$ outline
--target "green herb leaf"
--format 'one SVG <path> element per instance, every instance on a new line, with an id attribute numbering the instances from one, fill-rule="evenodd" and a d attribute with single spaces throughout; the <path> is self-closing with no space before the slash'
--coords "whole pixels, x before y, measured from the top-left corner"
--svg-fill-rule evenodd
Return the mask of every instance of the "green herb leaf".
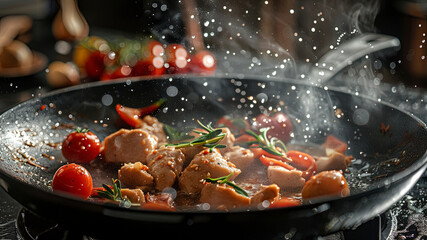
<path id="1" fill-rule="evenodd" d="M 232 176 L 233 174 L 233 172 L 229 174 L 229 175 L 217 178 L 206 178 L 205 181 L 211 183 L 222 184 L 226 184 L 232 187 L 238 194 L 248 197 L 248 195 L 246 191 L 238 186 L 232 182 L 228 181 L 228 178 Z"/>
<path id="2" fill-rule="evenodd" d="M 164 123 L 163 129 L 165 133 L 169 138 L 170 141 L 172 142 L 186 140 L 193 139 L 194 137 L 187 134 L 188 133 L 181 132 L 169 125 L 165 124 Z"/>

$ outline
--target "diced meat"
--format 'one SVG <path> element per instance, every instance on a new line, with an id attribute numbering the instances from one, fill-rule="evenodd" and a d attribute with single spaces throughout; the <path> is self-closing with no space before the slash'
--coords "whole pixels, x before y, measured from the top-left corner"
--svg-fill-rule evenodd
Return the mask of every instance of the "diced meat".
<path id="1" fill-rule="evenodd" d="M 195 193 L 199 193 L 202 189 L 204 185 L 203 183 L 204 179 L 208 178 L 215 178 L 229 175 L 230 173 L 234 174 L 228 179 L 231 181 L 238 175 L 241 173 L 240 169 L 237 169 L 233 163 L 227 161 L 216 149 L 211 152 L 208 150 L 204 150 L 197 154 L 183 172 L 179 179 L 179 183 L 180 189 L 184 192 L 192 194 Z"/>
<path id="2" fill-rule="evenodd" d="M 234 144 L 235 138 L 233 134 L 231 132 L 229 128 L 222 128 L 222 133 L 224 133 L 226 134 L 224 138 L 217 143 L 220 144 L 227 146 L 225 148 L 221 148 L 220 150 L 221 154 L 224 154 L 228 152 L 232 151 L 232 148 Z"/>
<path id="3" fill-rule="evenodd" d="M 271 203 L 279 199 L 280 195 L 279 194 L 280 190 L 279 186 L 275 184 L 270 184 L 272 185 L 264 186 L 266 185 L 261 185 L 260 189 L 251 199 L 251 205 L 258 206 L 256 205 L 260 204 L 265 201 L 269 201 Z"/>
<path id="4" fill-rule="evenodd" d="M 144 194 L 142 190 L 140 189 L 127 189 L 122 188 L 121 191 L 122 197 L 129 200 L 132 203 L 137 203 L 142 204 L 146 202 Z"/>
<path id="5" fill-rule="evenodd" d="M 153 152 L 157 145 L 157 137 L 154 136 L 140 129 L 136 129 L 130 130 L 122 129 L 106 137 L 102 145 L 102 151 L 103 159 L 107 162 L 119 162 L 123 163 L 136 162 L 145 162 L 147 155 Z"/>
<path id="6" fill-rule="evenodd" d="M 155 117 L 148 115 L 146 115 L 143 119 L 142 117 L 142 122 L 140 126 L 137 127 L 157 137 L 158 138 L 158 142 L 159 144 L 163 143 L 167 143 L 167 139 L 163 128 L 163 123 L 162 123 Z"/>
<path id="7" fill-rule="evenodd" d="M 302 171 L 296 170 L 289 170 L 279 166 L 269 166 L 267 170 L 268 176 L 270 183 L 278 185 L 282 191 L 293 192 L 297 192 L 301 190 L 304 186 L 305 184 L 305 180 L 302 176 Z"/>
<path id="8" fill-rule="evenodd" d="M 118 177 L 121 183 L 125 186 L 129 188 L 140 188 L 145 190 L 149 190 L 152 188 L 153 184 L 153 176 L 151 175 L 147 172 L 148 168 L 148 167 L 139 162 L 135 162 L 137 163 L 129 163 L 122 166 L 118 172 Z"/>
<path id="9" fill-rule="evenodd" d="M 330 170 L 340 170 L 344 171 L 347 167 L 347 166 L 353 158 L 352 156 L 347 156 L 339 152 L 335 151 L 331 149 L 327 149 L 326 154 L 327 152 L 327 156 L 323 157 L 318 157 L 316 162 L 317 164 L 317 171 L 320 172 Z"/>
<path id="10" fill-rule="evenodd" d="M 238 146 L 233 146 L 230 151 L 224 154 L 224 157 L 228 159 L 231 162 L 236 165 L 236 167 L 242 170 L 247 168 L 253 163 L 255 159 L 254 154 L 253 152 L 245 148 Z"/>
<path id="11" fill-rule="evenodd" d="M 196 155 L 201 152 L 204 148 L 203 146 L 191 146 L 193 147 L 189 147 L 181 148 L 181 150 L 185 156 L 184 167 L 186 167 L 191 161 L 194 157 Z"/>
<path id="12" fill-rule="evenodd" d="M 202 189 L 201 193 L 200 202 L 209 204 L 211 209 L 232 209 L 244 207 L 250 205 L 250 198 L 249 198 L 238 193 L 231 187 L 223 184 L 216 184 L 206 183 Z"/>
<path id="13" fill-rule="evenodd" d="M 185 157 L 181 150 L 177 149 L 173 147 L 164 147 L 164 146 L 157 150 L 156 150 L 151 154 L 147 156 L 148 172 L 154 177 L 155 187 L 156 190 L 161 191 L 168 187 L 172 187 L 178 177 L 181 173 L 183 167 L 183 163 L 185 159 Z"/>

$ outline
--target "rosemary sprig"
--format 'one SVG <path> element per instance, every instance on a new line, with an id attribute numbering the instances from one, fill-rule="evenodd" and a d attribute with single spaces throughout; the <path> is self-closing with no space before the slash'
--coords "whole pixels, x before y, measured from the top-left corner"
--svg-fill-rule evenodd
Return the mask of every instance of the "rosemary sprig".
<path id="1" fill-rule="evenodd" d="M 233 172 L 229 174 L 229 175 L 217 178 L 206 178 L 206 182 L 213 183 L 222 184 L 226 184 L 232 187 L 237 193 L 242 195 L 248 197 L 248 195 L 246 191 L 235 184 L 229 181 L 228 182 L 228 178 L 232 176 L 233 174 Z"/>
<path id="2" fill-rule="evenodd" d="M 196 133 L 200 134 L 201 136 L 196 138 L 192 141 L 174 144 L 168 144 L 165 146 L 173 146 L 176 148 L 181 148 L 195 146 L 203 146 L 209 148 L 211 152 L 215 148 L 224 148 L 227 146 L 219 144 L 217 142 L 224 138 L 226 134 L 222 133 L 222 129 L 217 129 L 212 127 L 210 122 L 208 125 L 204 125 L 199 121 L 197 121 L 202 128 L 208 132 L 196 131 L 198 130 L 192 130 Z"/>
<path id="3" fill-rule="evenodd" d="M 165 133 L 168 137 L 170 142 L 180 141 L 185 140 L 193 139 L 194 137 L 189 135 L 186 133 L 178 131 L 178 130 L 171 126 L 166 124 L 164 124 L 163 127 L 163 129 Z"/>
<path id="4" fill-rule="evenodd" d="M 256 145 L 253 147 L 258 147 L 262 149 L 271 154 L 279 156 L 284 156 L 286 155 L 277 150 L 276 145 L 278 145 L 283 148 L 284 151 L 287 152 L 287 149 L 284 143 L 280 140 L 273 136 L 270 140 L 269 138 L 268 140 L 267 133 L 270 129 L 269 127 L 266 128 L 264 128 L 260 129 L 260 133 L 259 135 L 252 131 L 253 130 L 246 129 L 246 133 L 252 136 L 256 139 L 255 141 L 247 142 L 248 145 Z"/>
<path id="5" fill-rule="evenodd" d="M 102 185 L 105 190 L 99 190 L 97 191 L 99 196 L 103 198 L 111 200 L 117 202 L 119 202 L 119 206 L 128 208 L 132 206 L 132 204 L 128 199 L 124 199 L 122 196 L 121 191 L 121 184 L 119 180 L 117 179 L 112 179 L 113 183 L 113 188 L 111 189 L 108 185 L 104 184 L 102 184 Z"/>
<path id="6" fill-rule="evenodd" d="M 79 127 L 77 127 L 75 131 L 78 133 L 86 133 L 91 131 L 88 129 L 83 128 L 83 129 Z"/>

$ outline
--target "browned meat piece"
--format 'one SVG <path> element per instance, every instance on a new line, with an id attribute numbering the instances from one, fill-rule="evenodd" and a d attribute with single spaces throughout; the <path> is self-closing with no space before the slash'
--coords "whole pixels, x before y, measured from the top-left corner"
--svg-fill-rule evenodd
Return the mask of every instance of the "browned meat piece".
<path id="1" fill-rule="evenodd" d="M 246 207 L 250 205 L 251 199 L 238 193 L 231 187 L 224 184 L 214 184 L 208 183 L 203 186 L 201 193 L 200 202 L 209 204 L 211 209 L 233 209 L 237 208 Z"/>
<path id="2" fill-rule="evenodd" d="M 185 156 L 184 167 L 185 167 L 189 164 L 196 154 L 200 153 L 203 149 L 205 147 L 201 146 L 194 146 L 192 147 L 186 147 L 181 149 L 181 150 Z"/>
<path id="3" fill-rule="evenodd" d="M 140 129 L 131 130 L 122 129 L 106 137 L 102 144 L 102 151 L 103 159 L 107 162 L 120 162 L 124 163 L 135 162 L 145 162 L 146 156 L 155 150 L 157 143 L 157 137 L 154 136 Z"/>
<path id="4" fill-rule="evenodd" d="M 245 148 L 238 146 L 233 146 L 230 151 L 224 154 L 224 157 L 228 159 L 231 162 L 236 165 L 236 167 L 242 170 L 247 168 L 253 163 L 255 159 L 254 154 L 253 152 Z"/>
<path id="5" fill-rule="evenodd" d="M 142 120 L 142 122 L 140 126 L 138 126 L 138 129 L 141 129 L 157 137 L 158 138 L 158 142 L 159 144 L 163 143 L 167 143 L 167 139 L 165 133 L 163 129 L 163 123 L 162 123 L 155 117 L 148 115 L 146 115 Z"/>
<path id="6" fill-rule="evenodd" d="M 164 147 L 164 146 L 159 149 L 154 151 L 153 153 L 147 156 L 148 171 L 154 178 L 155 185 L 155 189 L 161 191 L 168 187 L 172 187 L 182 170 L 185 157 L 181 150 L 177 149 L 173 147 Z"/>
<path id="7" fill-rule="evenodd" d="M 148 168 L 148 167 L 139 162 L 135 162 L 137 163 L 130 163 L 126 164 L 123 166 L 121 168 L 118 172 L 118 177 L 121 183 L 125 186 L 129 188 L 140 188 L 145 190 L 149 190 L 152 188 L 153 184 L 153 176 L 152 176 L 147 172 Z"/>
<path id="8" fill-rule="evenodd" d="M 221 154 L 225 154 L 226 153 L 232 151 L 232 148 L 234 144 L 235 138 L 234 136 L 229 129 L 230 128 L 222 128 L 222 132 L 226 134 L 226 135 L 223 139 L 218 142 L 218 144 L 221 144 L 226 146 L 225 148 L 221 148 L 220 150 Z"/>
<path id="9" fill-rule="evenodd" d="M 202 189 L 204 184 L 203 183 L 204 179 L 208 178 L 215 178 L 229 175 L 230 173 L 234 174 L 228 179 L 231 181 L 238 175 L 241 173 L 240 169 L 236 169 L 235 165 L 229 162 L 220 154 L 218 150 L 215 150 L 211 152 L 208 150 L 203 150 L 195 156 L 191 162 L 183 172 L 179 179 L 179 183 L 180 189 L 184 192 L 193 194 L 194 193 L 199 193 Z"/>
<path id="10" fill-rule="evenodd" d="M 305 180 L 302 176 L 302 172 L 298 170 L 288 170 L 283 167 L 277 166 L 269 166 L 267 170 L 270 183 L 277 184 L 280 188 L 282 190 L 288 192 L 298 192 L 303 188 L 305 184 Z"/>
<path id="11" fill-rule="evenodd" d="M 264 186 L 266 185 L 261 185 L 260 189 L 251 199 L 251 205 L 258 206 L 256 205 L 260 204 L 265 201 L 269 201 L 271 203 L 279 199 L 280 195 L 279 196 L 280 188 L 275 184 L 270 184 L 272 185 Z"/>
<path id="12" fill-rule="evenodd" d="M 142 190 L 138 189 L 123 189 L 122 187 L 121 191 L 122 197 L 129 200 L 132 203 L 137 203 L 142 204 L 146 202 L 144 194 Z"/>
<path id="13" fill-rule="evenodd" d="M 353 158 L 352 156 L 347 156 L 339 152 L 335 151 L 331 149 L 326 149 L 326 152 L 327 156 L 318 157 L 316 160 L 317 166 L 317 171 L 320 172 L 330 170 L 340 170 L 344 171 Z"/>

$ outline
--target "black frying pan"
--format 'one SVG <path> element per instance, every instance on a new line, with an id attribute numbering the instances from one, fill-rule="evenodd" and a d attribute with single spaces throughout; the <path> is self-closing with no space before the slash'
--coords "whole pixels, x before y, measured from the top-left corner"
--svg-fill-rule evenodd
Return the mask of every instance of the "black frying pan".
<path id="1" fill-rule="evenodd" d="M 54 92 L 45 96 L 27 101 L 5 112 L 0 118 L 0 183 L 7 192 L 29 210 L 41 216 L 54 220 L 71 228 L 94 236 L 105 237 L 121 237 L 136 234 L 142 237 L 151 234 L 173 237 L 222 238 L 237 237 L 282 238 L 286 236 L 301 238 L 313 235 L 322 235 L 354 227 L 385 211 L 411 188 L 426 169 L 427 156 L 426 152 L 427 134 L 426 125 L 416 118 L 390 105 L 339 91 L 315 87 L 291 80 L 279 80 L 202 77 L 173 78 L 123 81 L 83 85 Z M 134 208 L 128 209 L 76 199 L 52 192 L 49 185 L 56 169 L 65 163 L 58 149 L 52 148 L 52 143 L 61 142 L 71 129 L 61 129 L 62 124 L 70 123 L 82 127 L 88 127 L 102 139 L 123 126 L 113 107 L 118 103 L 135 107 L 148 105 L 162 97 L 169 99 L 164 106 L 156 115 L 161 121 L 180 127 L 184 125 L 196 125 L 194 119 L 214 122 L 224 114 L 247 115 L 253 117 L 266 110 L 278 110 L 289 114 L 294 122 L 295 142 L 322 143 L 329 133 L 349 142 L 350 153 L 356 158 L 347 177 L 352 193 L 349 197 L 310 203 L 296 207 L 244 212 L 159 212 Z M 108 181 L 117 174 L 114 170 L 107 169 L 101 174 L 94 165 L 87 165 L 88 169 L 97 180 L 95 186 Z M 42 166 L 46 169 L 31 165 L 28 159 Z M 47 106 L 45 110 L 39 111 L 42 104 Z M 55 160 L 48 159 L 47 155 L 55 156 Z M 390 125 L 388 131 L 380 127 Z"/>

